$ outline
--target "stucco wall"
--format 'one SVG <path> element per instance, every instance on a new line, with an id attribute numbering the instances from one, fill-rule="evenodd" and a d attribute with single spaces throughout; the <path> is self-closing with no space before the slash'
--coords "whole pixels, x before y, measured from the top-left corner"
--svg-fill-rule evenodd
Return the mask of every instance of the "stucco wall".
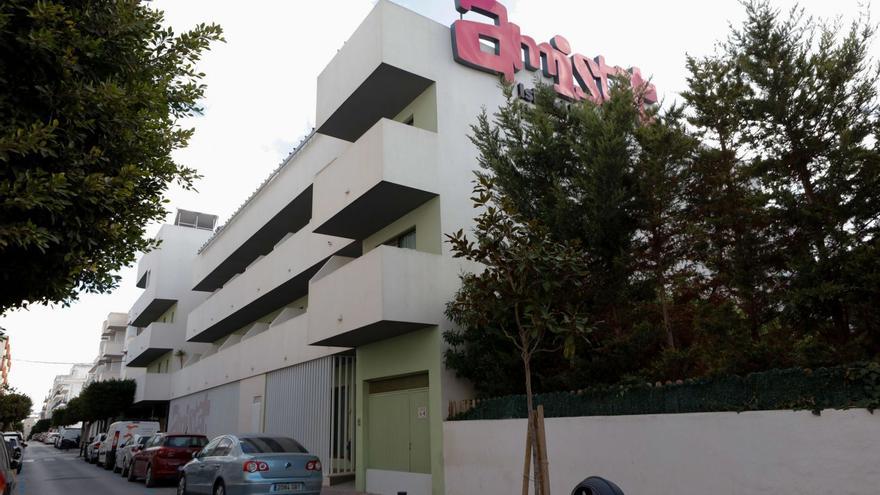
<path id="1" fill-rule="evenodd" d="M 820 417 L 805 411 L 772 411 L 600 417 L 552 418 L 546 422 L 552 488 L 554 493 L 568 494 L 577 483 L 589 475 L 600 475 L 617 483 L 626 494 L 677 495 L 757 495 L 761 494 L 792 495 L 830 494 L 871 495 L 880 493 L 880 416 L 864 410 L 824 411 Z M 525 420 L 448 422 L 444 423 L 444 446 L 446 490 L 447 495 L 507 495 L 520 492 L 526 425 Z"/>

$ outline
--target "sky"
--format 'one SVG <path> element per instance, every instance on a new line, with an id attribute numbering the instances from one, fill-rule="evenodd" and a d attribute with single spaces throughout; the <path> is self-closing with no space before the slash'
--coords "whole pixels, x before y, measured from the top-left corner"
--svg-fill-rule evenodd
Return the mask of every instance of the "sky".
<path id="1" fill-rule="evenodd" d="M 207 76 L 203 115 L 185 119 L 181 125 L 197 129 L 187 148 L 175 151 L 175 159 L 201 173 L 196 192 L 173 189 L 168 192 L 171 207 L 217 214 L 224 223 L 314 125 L 316 77 L 376 3 L 372 0 L 294 1 L 186 0 L 153 0 L 150 5 L 165 12 L 166 23 L 179 32 L 201 22 L 216 22 L 224 28 L 226 43 L 214 45 L 198 66 Z M 685 57 L 711 54 L 716 43 L 744 19 L 744 10 L 737 0 L 703 0 L 586 2 L 582 0 L 506 0 L 510 20 L 540 43 L 559 33 L 569 40 L 574 51 L 590 56 L 603 55 L 611 65 L 639 66 L 643 74 L 651 76 L 664 103 L 676 101 L 686 84 Z M 9 384 L 32 397 L 37 413 L 55 375 L 67 373 L 71 365 L 51 363 L 91 362 L 97 353 L 102 322 L 110 312 L 127 310 L 142 292 L 135 287 L 135 267 L 121 271 L 121 286 L 111 294 L 85 295 L 68 307 L 33 306 L 28 310 L 12 311 L 0 318 L 11 339 L 12 365 Z M 862 0 L 801 0 L 800 5 L 817 18 L 853 19 L 862 9 Z M 453 0 L 396 0 L 400 4 L 448 26 L 457 16 Z M 786 12 L 794 5 L 794 0 L 775 0 L 774 5 Z M 155 235 L 159 224 L 148 226 L 147 235 Z"/>

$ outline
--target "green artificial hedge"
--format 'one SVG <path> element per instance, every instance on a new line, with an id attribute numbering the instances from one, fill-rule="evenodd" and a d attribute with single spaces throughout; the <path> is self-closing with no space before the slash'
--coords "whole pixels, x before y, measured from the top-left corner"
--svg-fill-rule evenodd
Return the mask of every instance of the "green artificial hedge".
<path id="1" fill-rule="evenodd" d="M 709 412 L 730 411 L 806 409 L 818 414 L 823 409 L 868 408 L 871 412 L 880 405 L 880 363 L 869 362 L 820 369 L 778 369 L 741 376 L 723 376 L 656 385 L 649 384 L 621 385 L 581 390 L 576 392 L 540 394 L 535 395 L 535 406 L 543 404 L 545 417 L 562 417 Z M 469 411 L 453 416 L 453 420 L 508 419 L 526 417 L 526 400 L 524 395 L 479 400 Z"/>

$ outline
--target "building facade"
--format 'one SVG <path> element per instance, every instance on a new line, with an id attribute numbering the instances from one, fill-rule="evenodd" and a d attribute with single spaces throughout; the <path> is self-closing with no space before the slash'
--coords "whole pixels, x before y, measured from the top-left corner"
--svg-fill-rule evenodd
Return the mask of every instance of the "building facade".
<path id="1" fill-rule="evenodd" d="M 138 277 L 146 291 L 130 312 L 129 326 L 140 329 L 127 348 L 126 367 L 148 367 L 138 384 L 138 400 L 168 400 L 168 430 L 215 434 L 233 431 L 273 432 L 293 436 L 322 459 L 327 483 L 354 478 L 358 489 L 379 494 L 444 494 L 443 427 L 449 401 L 471 397 L 471 389 L 443 365 L 443 332 L 452 328 L 443 311 L 459 286 L 459 274 L 481 268 L 453 257 L 443 234 L 473 229 L 472 187 L 478 152 L 468 137 L 483 108 L 491 111 L 506 102 L 496 74 L 503 74 L 526 95 L 536 76 L 554 84 L 564 98 L 602 97 L 595 87 L 621 68 L 608 68 L 601 57 L 589 62 L 576 57 L 561 37 L 538 45 L 507 20 L 504 8 L 495 1 L 449 2 L 463 12 L 472 8 L 488 22 L 444 26 L 386 0 L 380 1 L 317 78 L 317 129 L 305 139 L 220 230 L 178 248 L 163 226 L 163 246 L 140 260 Z M 582 79 L 586 69 L 602 71 L 604 79 Z M 176 265 L 162 256 L 165 250 L 174 250 Z M 174 310 L 173 322 L 160 320 Z"/>
<path id="2" fill-rule="evenodd" d="M 4 388 L 9 385 L 9 375 L 11 367 L 11 353 L 10 338 L 1 327 L 0 329 L 0 385 Z"/>
<path id="3" fill-rule="evenodd" d="M 87 376 L 86 386 L 92 383 L 114 379 L 120 379 L 122 375 L 125 339 L 127 328 L 128 314 L 115 312 L 110 313 L 102 325 L 98 353 Z"/>
<path id="4" fill-rule="evenodd" d="M 211 235 L 216 222 L 216 216 L 187 210 L 178 210 L 173 224 L 163 225 L 155 237 L 159 245 L 139 259 L 136 285 L 145 290 L 129 310 L 126 330 L 122 337 L 124 348 L 124 369 L 121 377 L 137 382 L 134 405 L 148 416 L 158 418 L 165 425 L 171 393 L 171 380 L 174 373 L 209 349 L 208 345 L 185 342 L 186 315 L 204 301 L 209 294 L 190 289 L 189 276 L 198 249 Z"/>
<path id="5" fill-rule="evenodd" d="M 74 364 L 68 374 L 56 376 L 53 381 L 53 385 L 44 401 L 40 416 L 41 419 L 51 419 L 53 411 L 59 407 L 63 407 L 72 399 L 78 396 L 85 385 L 93 365 L 90 363 L 84 363 L 80 364 Z"/>

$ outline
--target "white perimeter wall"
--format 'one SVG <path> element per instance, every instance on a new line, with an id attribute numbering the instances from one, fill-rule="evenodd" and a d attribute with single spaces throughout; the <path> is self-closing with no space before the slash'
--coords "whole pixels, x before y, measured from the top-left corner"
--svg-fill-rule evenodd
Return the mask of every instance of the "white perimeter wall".
<path id="1" fill-rule="evenodd" d="M 554 494 L 568 495 L 576 484 L 590 475 L 599 475 L 616 482 L 627 495 L 724 495 L 797 494 L 874 495 L 880 493 L 880 415 L 860 410 L 824 411 L 820 417 L 805 411 L 773 411 L 596 417 L 552 418 L 546 420 L 552 490 Z M 447 495 L 510 495 L 521 491 L 526 421 L 522 420 L 444 422 L 445 483 Z"/>

